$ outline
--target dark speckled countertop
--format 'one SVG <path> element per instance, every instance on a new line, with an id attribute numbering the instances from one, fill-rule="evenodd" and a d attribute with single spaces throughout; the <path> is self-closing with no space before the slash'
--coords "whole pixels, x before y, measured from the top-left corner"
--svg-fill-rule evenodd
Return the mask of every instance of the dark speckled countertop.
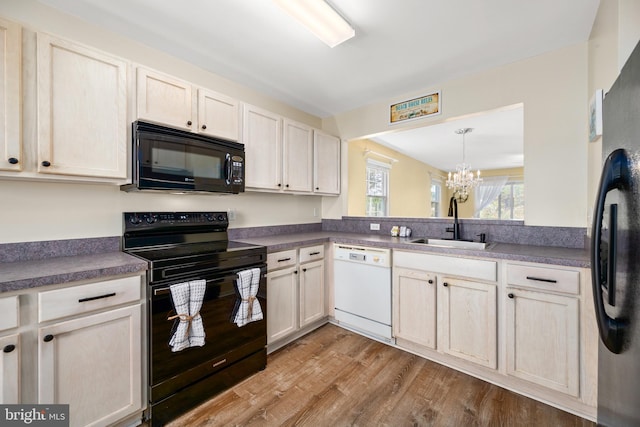
<path id="1" fill-rule="evenodd" d="M 147 268 L 147 263 L 140 259 L 122 252 L 106 252 L 94 254 L 54 257 L 43 259 L 0 263 L 0 292 L 6 292 L 39 287 L 49 285 L 73 282 L 83 280 L 97 279 L 126 274 L 144 272 Z"/>
<path id="2" fill-rule="evenodd" d="M 338 243 L 418 251 L 427 253 L 477 257 L 521 261 L 539 263 L 586 268 L 590 267 L 589 252 L 585 249 L 580 249 L 544 246 L 523 245 L 502 243 L 495 243 L 484 250 L 456 249 L 430 246 L 409 242 L 419 237 L 404 238 L 378 235 L 370 235 L 354 233 L 318 232 L 277 235 L 253 238 L 247 237 L 238 240 L 249 243 L 263 245 L 267 247 L 268 252 L 275 252 L 292 248 L 298 246 L 305 246 L 324 243 L 328 241 Z"/>

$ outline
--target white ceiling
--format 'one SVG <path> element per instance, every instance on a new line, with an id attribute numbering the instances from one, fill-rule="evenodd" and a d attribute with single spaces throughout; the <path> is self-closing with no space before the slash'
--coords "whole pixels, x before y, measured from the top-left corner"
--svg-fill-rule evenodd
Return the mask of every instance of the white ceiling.
<path id="1" fill-rule="evenodd" d="M 588 40 L 600 0 L 327 0 L 355 27 L 355 37 L 332 49 L 326 46 L 270 0 L 38 0 L 45 4 L 190 62 L 312 114 L 323 118 L 376 102 L 404 100 L 405 95 L 422 95 L 421 91 L 449 80 Z M 429 164 L 450 171 L 461 159 L 461 137 L 452 133 L 459 126 L 476 128 L 467 138 L 467 158 L 474 168 L 491 168 L 490 159 L 497 158 L 491 148 L 512 152 L 504 143 L 509 139 L 519 150 L 513 157 L 522 156 L 522 126 L 517 131 L 511 124 L 521 120 L 521 110 L 506 110 L 481 118 L 426 127 L 422 130 L 436 135 L 420 135 L 418 130 L 386 135 L 380 142 L 396 144 L 399 151 L 418 157 L 427 156 Z M 414 153 L 409 147 L 425 149 L 437 141 L 445 145 L 430 153 Z M 509 167 L 513 160 L 501 158 L 500 167 Z"/>

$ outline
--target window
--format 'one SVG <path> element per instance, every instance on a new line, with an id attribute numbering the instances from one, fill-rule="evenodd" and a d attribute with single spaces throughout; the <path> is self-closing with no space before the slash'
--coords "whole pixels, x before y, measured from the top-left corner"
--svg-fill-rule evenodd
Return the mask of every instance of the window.
<path id="1" fill-rule="evenodd" d="M 389 199 L 388 189 L 389 173 L 390 165 L 373 160 L 367 159 L 366 178 L 367 191 L 366 196 L 366 216 L 388 216 L 388 197 Z"/>
<path id="2" fill-rule="evenodd" d="M 441 212 L 440 208 L 441 204 L 442 182 L 438 180 L 432 179 L 431 184 L 431 217 L 439 217 Z"/>
<path id="3" fill-rule="evenodd" d="M 497 197 L 490 203 L 480 211 L 477 217 L 483 219 L 524 220 L 524 183 L 521 181 L 510 181 L 505 183 Z"/>

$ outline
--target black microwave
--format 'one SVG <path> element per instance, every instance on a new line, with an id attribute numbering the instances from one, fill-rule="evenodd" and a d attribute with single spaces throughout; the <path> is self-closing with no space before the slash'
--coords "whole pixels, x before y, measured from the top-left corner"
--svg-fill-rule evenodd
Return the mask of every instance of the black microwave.
<path id="1" fill-rule="evenodd" d="M 176 192 L 209 192 L 238 193 L 244 191 L 245 156 L 243 144 L 136 120 L 132 125 L 133 154 L 132 165 L 132 183 L 121 186 L 122 191 L 157 190 Z"/>

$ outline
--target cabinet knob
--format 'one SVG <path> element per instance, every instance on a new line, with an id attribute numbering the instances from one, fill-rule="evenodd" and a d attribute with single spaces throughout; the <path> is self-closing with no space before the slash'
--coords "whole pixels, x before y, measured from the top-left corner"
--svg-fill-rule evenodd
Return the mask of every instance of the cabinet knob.
<path id="1" fill-rule="evenodd" d="M 18 164 L 19 162 L 18 158 L 12 157 L 8 159 L 8 162 L 11 164 Z"/>
<path id="2" fill-rule="evenodd" d="M 433 279 L 429 279 L 428 282 L 429 284 L 433 284 L 434 283 Z"/>
<path id="3" fill-rule="evenodd" d="M 280 187 L 283 185 L 280 183 L 278 183 L 277 186 Z"/>
<path id="4" fill-rule="evenodd" d="M 444 287 L 448 287 L 450 285 L 446 282 L 444 282 L 443 285 Z"/>
<path id="5" fill-rule="evenodd" d="M 49 342 L 53 340 L 54 338 L 54 336 L 50 334 L 49 334 L 45 336 L 44 336 L 43 340 L 45 341 L 43 342 Z"/>
<path id="6" fill-rule="evenodd" d="M 294 274 L 298 274 L 298 271 L 296 270 L 295 269 Z"/>
<path id="7" fill-rule="evenodd" d="M 512 299 L 516 296 L 512 293 L 509 293 L 507 296 L 511 299 Z"/>
<path id="8" fill-rule="evenodd" d="M 41 163 L 43 167 L 50 167 L 51 165 L 52 164 L 48 161 L 42 161 L 42 163 Z"/>
<path id="9" fill-rule="evenodd" d="M 314 188 L 317 190 L 319 190 L 319 187 Z"/>
<path id="10" fill-rule="evenodd" d="M 9 353 L 15 350 L 15 345 L 11 344 L 10 345 L 6 345 L 3 349 L 4 354 L 5 353 Z"/>
<path id="11" fill-rule="evenodd" d="M 308 270 L 305 268 L 303 268 L 303 272 L 306 272 Z"/>
<path id="12" fill-rule="evenodd" d="M 286 184 L 285 187 L 288 188 L 289 186 L 289 184 Z"/>
<path id="13" fill-rule="evenodd" d="M 203 124 L 201 127 L 203 130 L 206 130 L 207 126 Z"/>
<path id="14" fill-rule="evenodd" d="M 188 120 L 190 121 L 187 121 L 187 126 L 191 126 L 192 125 L 192 121 Z"/>

